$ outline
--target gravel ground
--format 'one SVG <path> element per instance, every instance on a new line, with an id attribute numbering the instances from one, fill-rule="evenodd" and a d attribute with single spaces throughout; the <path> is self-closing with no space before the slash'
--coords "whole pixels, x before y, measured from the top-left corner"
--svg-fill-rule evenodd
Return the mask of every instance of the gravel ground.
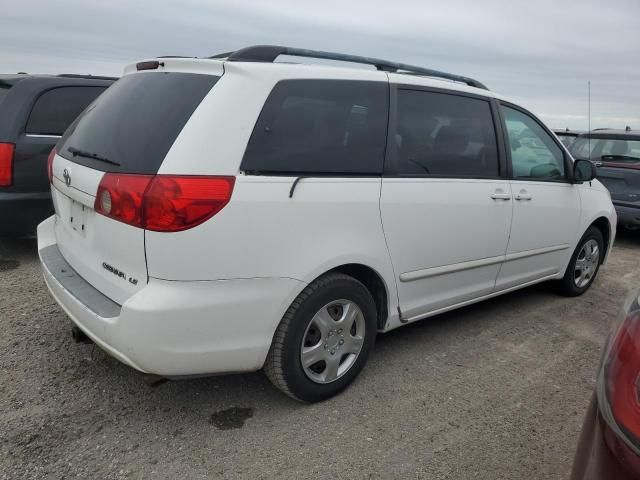
<path id="1" fill-rule="evenodd" d="M 353 386 L 337 398 L 312 406 L 299 404 L 278 393 L 261 373 L 172 382 L 153 388 L 144 385 L 141 376 L 92 346 L 72 344 L 69 320 L 49 295 L 41 277 L 34 241 L 0 241 L 0 479 L 65 478 L 117 479 L 122 478 L 299 478 L 562 479 L 567 477 L 581 424 L 594 384 L 595 370 L 610 321 L 617 315 L 628 288 L 640 285 L 640 233 L 620 233 L 612 257 L 589 292 L 579 299 L 557 297 L 547 286 L 534 287 L 412 325 L 379 337 L 368 365 Z"/>

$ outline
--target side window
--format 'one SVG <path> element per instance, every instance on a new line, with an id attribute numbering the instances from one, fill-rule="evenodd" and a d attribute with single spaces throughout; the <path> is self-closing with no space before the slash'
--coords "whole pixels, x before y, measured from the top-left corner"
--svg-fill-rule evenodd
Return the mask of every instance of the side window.
<path id="1" fill-rule="evenodd" d="M 439 176 L 486 177 L 496 177 L 499 173 L 496 134 L 489 101 L 463 96 L 414 90 L 398 90 L 397 128 L 395 134 L 399 174 L 418 174 Z"/>
<path id="2" fill-rule="evenodd" d="M 292 173 L 328 173 L 381 174 L 386 144 L 388 109 L 388 84 L 380 82 L 330 80 L 286 80 L 278 83 L 269 96 L 256 123 L 242 162 L 241 169 L 249 172 Z"/>
<path id="3" fill-rule="evenodd" d="M 62 135 L 67 128 L 86 107 L 105 90 L 105 87 L 59 87 L 47 91 L 38 97 L 33 107 L 28 120 L 25 131 L 29 134 L 54 135 Z"/>
<path id="4" fill-rule="evenodd" d="M 544 130 L 540 124 L 531 117 L 517 110 L 504 106 L 502 110 L 506 125 L 508 139 L 511 152 L 512 169 L 514 178 L 553 181 L 565 181 L 565 168 L 563 152 L 550 135 Z"/>

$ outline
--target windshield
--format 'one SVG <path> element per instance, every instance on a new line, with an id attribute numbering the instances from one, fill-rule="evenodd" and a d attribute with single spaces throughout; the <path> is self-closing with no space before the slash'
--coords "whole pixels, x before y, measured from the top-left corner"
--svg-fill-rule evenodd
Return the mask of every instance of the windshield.
<path id="1" fill-rule="evenodd" d="M 619 139 L 611 138 L 595 138 L 579 137 L 571 147 L 571 152 L 574 157 L 578 159 L 587 159 L 597 161 L 611 161 L 620 163 L 627 162 L 636 162 L 640 161 L 640 139 L 636 140 Z"/>
<path id="2" fill-rule="evenodd" d="M 574 143 L 576 139 L 576 135 L 570 135 L 559 133 L 555 134 L 557 135 L 559 139 L 565 146 L 565 147 L 570 148 L 573 143 Z"/>

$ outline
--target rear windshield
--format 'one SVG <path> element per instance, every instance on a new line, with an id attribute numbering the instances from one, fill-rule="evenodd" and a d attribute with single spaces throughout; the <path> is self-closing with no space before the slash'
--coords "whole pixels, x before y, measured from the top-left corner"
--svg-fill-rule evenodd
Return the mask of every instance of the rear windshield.
<path id="1" fill-rule="evenodd" d="M 157 172 L 165 156 L 187 121 L 205 96 L 215 84 L 220 77 L 210 75 L 172 72 L 149 72 L 128 75 L 117 81 L 83 112 L 69 128 L 57 146 L 58 154 L 69 160 L 98 170 L 114 172 L 153 174 Z"/>

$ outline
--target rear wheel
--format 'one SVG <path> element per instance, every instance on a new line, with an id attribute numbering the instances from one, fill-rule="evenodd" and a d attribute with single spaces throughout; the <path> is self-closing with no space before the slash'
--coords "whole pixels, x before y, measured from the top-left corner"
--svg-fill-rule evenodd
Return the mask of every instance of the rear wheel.
<path id="1" fill-rule="evenodd" d="M 335 273 L 323 276 L 310 284 L 296 299 L 288 309 L 276 331 L 265 365 L 264 370 L 273 384 L 287 395 L 300 401 L 313 402 L 323 400 L 340 392 L 352 382 L 362 369 L 375 340 L 377 315 L 374 301 L 369 291 L 362 283 L 347 275 Z"/>
<path id="2" fill-rule="evenodd" d="M 576 296 L 581 295 L 586 292 L 593 282 L 598 272 L 604 256 L 604 242 L 602 234 L 600 230 L 594 227 L 590 227 L 580 241 L 569 263 L 564 277 L 560 283 L 560 290 L 564 295 L 571 296 Z"/>

